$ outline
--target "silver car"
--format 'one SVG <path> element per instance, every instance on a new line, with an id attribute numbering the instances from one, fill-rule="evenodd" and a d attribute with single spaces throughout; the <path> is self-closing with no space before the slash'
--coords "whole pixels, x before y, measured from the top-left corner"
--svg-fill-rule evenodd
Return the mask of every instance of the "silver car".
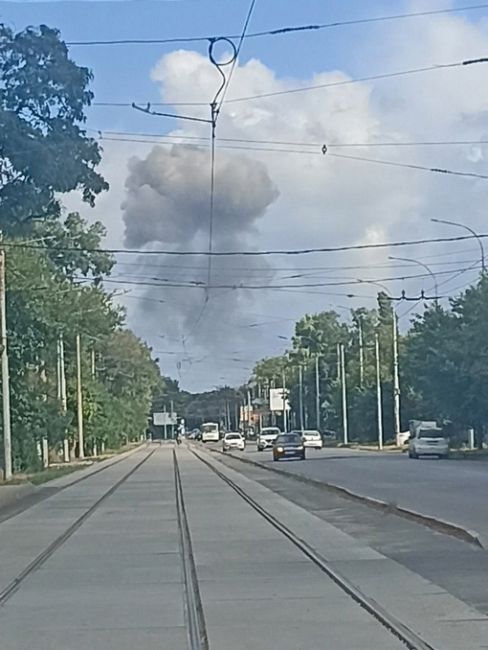
<path id="1" fill-rule="evenodd" d="M 262 429 L 257 438 L 257 450 L 262 451 L 268 448 L 272 448 L 276 438 L 282 433 L 278 427 L 266 427 Z"/>
<path id="2" fill-rule="evenodd" d="M 444 435 L 442 429 L 436 428 L 419 428 L 410 439 L 408 452 L 409 458 L 417 459 L 423 456 L 436 456 L 440 458 L 448 458 L 449 454 L 449 441 Z"/>

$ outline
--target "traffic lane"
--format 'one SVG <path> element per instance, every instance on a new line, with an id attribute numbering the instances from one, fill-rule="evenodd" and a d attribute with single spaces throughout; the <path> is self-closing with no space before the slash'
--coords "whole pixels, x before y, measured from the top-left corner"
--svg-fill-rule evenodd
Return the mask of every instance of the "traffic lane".
<path id="1" fill-rule="evenodd" d="M 387 501 L 432 517 L 436 517 L 475 531 L 488 541 L 488 468 L 484 463 L 472 461 L 457 461 L 430 459 L 412 460 L 405 454 L 365 452 L 341 449 L 308 450 L 306 461 L 297 460 L 273 462 L 271 451 L 257 452 L 254 446 L 248 445 L 245 457 L 264 464 L 277 466 L 282 470 L 341 486 L 362 495 Z"/>

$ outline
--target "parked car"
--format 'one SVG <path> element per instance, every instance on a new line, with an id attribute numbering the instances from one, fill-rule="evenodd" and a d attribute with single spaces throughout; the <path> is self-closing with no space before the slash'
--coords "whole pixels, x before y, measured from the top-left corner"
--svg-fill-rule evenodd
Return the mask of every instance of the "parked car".
<path id="1" fill-rule="evenodd" d="M 411 437 L 409 443 L 408 452 L 409 458 L 417 459 L 423 456 L 430 456 L 434 455 L 440 458 L 448 458 L 449 454 L 449 440 L 445 437 L 442 428 L 421 428 L 419 427 Z"/>
<path id="2" fill-rule="evenodd" d="M 284 458 L 298 458 L 305 461 L 305 449 L 301 435 L 293 432 L 291 433 L 281 434 L 276 439 L 273 445 L 273 461 L 277 461 Z"/>
<path id="3" fill-rule="evenodd" d="M 258 435 L 257 440 L 257 450 L 262 451 L 268 448 L 272 448 L 276 438 L 282 433 L 278 427 L 264 427 Z"/>
<path id="4" fill-rule="evenodd" d="M 230 432 L 225 434 L 222 443 L 222 450 L 225 452 L 234 449 L 244 451 L 245 447 L 245 441 L 243 437 L 240 433 L 236 432 Z"/>
<path id="5" fill-rule="evenodd" d="M 303 430 L 302 435 L 303 442 L 305 447 L 313 448 L 318 450 L 323 448 L 323 442 L 321 434 L 318 430 Z"/>

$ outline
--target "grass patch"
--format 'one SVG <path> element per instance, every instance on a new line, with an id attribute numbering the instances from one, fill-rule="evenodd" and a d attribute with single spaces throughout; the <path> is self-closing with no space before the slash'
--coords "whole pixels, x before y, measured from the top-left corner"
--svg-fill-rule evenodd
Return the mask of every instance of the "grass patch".
<path id="1" fill-rule="evenodd" d="M 28 475 L 28 481 L 34 485 L 40 485 L 47 482 L 55 479 L 83 468 L 87 466 L 86 464 L 81 464 L 79 465 L 71 465 L 56 467 L 52 467 L 45 470 Z"/>

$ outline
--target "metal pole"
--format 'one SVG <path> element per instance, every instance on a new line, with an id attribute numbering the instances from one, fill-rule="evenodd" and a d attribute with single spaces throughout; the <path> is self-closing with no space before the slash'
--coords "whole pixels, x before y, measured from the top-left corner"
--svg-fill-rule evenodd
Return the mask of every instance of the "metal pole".
<path id="1" fill-rule="evenodd" d="M 315 387 L 316 409 L 316 428 L 320 431 L 321 426 L 320 417 L 320 388 L 319 365 L 319 356 L 318 353 L 315 357 Z"/>
<path id="2" fill-rule="evenodd" d="M 166 405 L 163 406 L 164 420 L 163 430 L 164 434 L 164 440 L 167 440 L 167 426 L 166 409 Z"/>
<path id="3" fill-rule="evenodd" d="M 438 303 L 438 287 L 436 275 L 433 272 L 428 265 L 418 260 L 408 258 L 389 256 L 389 259 L 392 260 L 403 261 L 416 264 L 420 266 L 426 270 L 430 275 L 432 279 L 434 287 L 435 295 L 435 302 Z"/>
<path id="4" fill-rule="evenodd" d="M 60 396 L 61 408 L 63 415 L 67 413 L 67 404 L 66 381 L 65 371 L 64 348 L 64 343 L 63 334 L 60 334 L 58 339 L 59 359 Z M 63 442 L 63 458 L 64 462 L 70 462 L 70 457 L 69 442 L 66 433 Z"/>
<path id="5" fill-rule="evenodd" d="M 94 346 L 91 350 L 91 375 L 92 379 L 94 379 L 96 374 L 96 355 Z"/>
<path id="6" fill-rule="evenodd" d="M 1 310 L 0 323 L 1 353 L 2 377 L 2 396 L 3 418 L 4 469 L 4 479 L 7 481 L 12 478 L 12 460 L 11 437 L 10 393 L 9 370 L 7 339 L 6 312 L 5 260 L 5 252 L 2 248 L 0 251 L 0 312 Z"/>
<path id="7" fill-rule="evenodd" d="M 437 223 L 441 223 L 462 228 L 466 230 L 472 234 L 476 239 L 478 243 L 480 248 L 482 273 L 484 274 L 486 272 L 485 257 L 483 242 L 477 233 L 470 227 L 460 223 L 441 219 L 432 218 L 431 221 Z"/>
<path id="8" fill-rule="evenodd" d="M 174 408 L 174 404 L 173 400 L 170 401 L 171 419 L 171 430 L 172 438 L 173 440 L 175 436 L 174 433 L 174 427 L 173 418 Z"/>
<path id="9" fill-rule="evenodd" d="M 393 307 L 393 317 L 392 321 L 393 325 L 393 376 L 394 383 L 393 387 L 394 409 L 394 430 L 396 443 L 398 446 L 400 430 L 400 393 L 399 370 L 398 348 L 397 317 L 395 309 Z"/>
<path id="10" fill-rule="evenodd" d="M 304 424 L 303 401 L 303 368 L 301 364 L 299 364 L 299 416 L 300 428 L 303 432 L 304 428 Z"/>
<path id="11" fill-rule="evenodd" d="M 362 322 L 360 317 L 358 320 L 359 348 L 359 379 L 360 387 L 362 390 L 364 383 L 364 356 L 363 341 L 363 337 Z"/>
<path id="12" fill-rule="evenodd" d="M 283 432 L 286 433 L 288 429 L 287 424 L 286 398 L 286 380 L 285 373 L 283 370 L 282 375 L 282 399 L 283 405 L 282 403 L 283 409 Z"/>
<path id="13" fill-rule="evenodd" d="M 337 343 L 337 380 L 341 381 L 341 368 L 340 355 L 341 357 L 340 350 L 340 345 L 341 344 Z"/>
<path id="14" fill-rule="evenodd" d="M 81 362 L 81 339 L 80 334 L 76 334 L 76 354 L 77 376 L 77 415 L 78 437 L 78 443 L 79 451 L 78 456 L 81 460 L 84 458 L 84 442 L 83 419 L 83 408 L 82 385 Z"/>
<path id="15" fill-rule="evenodd" d="M 345 361 L 345 355 L 344 344 L 340 344 L 340 357 L 341 379 L 342 406 L 343 428 L 343 440 L 344 444 L 348 444 L 348 431 L 347 408 L 347 395 L 346 384 Z"/>
<path id="16" fill-rule="evenodd" d="M 383 447 L 383 428 L 382 405 L 382 393 L 381 382 L 379 338 L 378 333 L 375 333 L 375 349 L 376 371 L 376 382 L 377 404 L 377 416 L 378 438 L 378 447 L 381 451 Z"/>

